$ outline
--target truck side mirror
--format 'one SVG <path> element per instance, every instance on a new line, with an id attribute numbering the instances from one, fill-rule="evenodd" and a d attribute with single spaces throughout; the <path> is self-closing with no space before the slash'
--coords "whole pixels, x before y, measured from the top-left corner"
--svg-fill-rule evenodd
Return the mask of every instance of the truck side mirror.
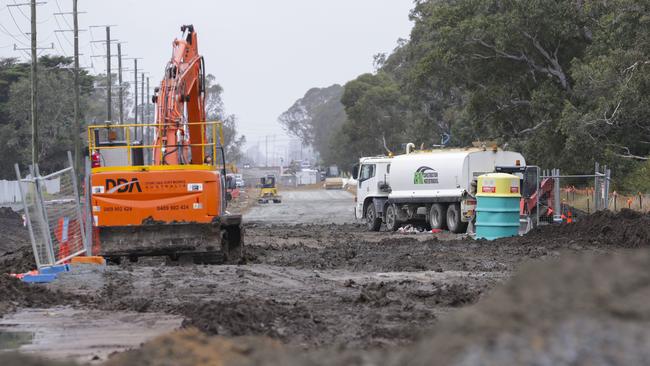
<path id="1" fill-rule="evenodd" d="M 359 164 L 355 164 L 352 168 L 352 175 L 353 179 L 357 180 L 358 178 L 359 168 Z"/>

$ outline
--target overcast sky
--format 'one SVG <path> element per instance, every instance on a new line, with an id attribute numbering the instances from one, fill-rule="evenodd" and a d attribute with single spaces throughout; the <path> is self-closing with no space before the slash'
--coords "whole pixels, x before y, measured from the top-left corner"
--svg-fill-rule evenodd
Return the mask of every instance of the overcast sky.
<path id="1" fill-rule="evenodd" d="M 180 24 L 194 24 L 199 37 L 199 50 L 205 58 L 207 72 L 213 74 L 225 90 L 224 98 L 227 111 L 239 117 L 239 131 L 247 136 L 249 143 L 255 144 L 266 135 L 276 134 L 278 141 L 284 137 L 276 118 L 312 87 L 324 87 L 336 83 L 344 83 L 362 73 L 372 71 L 372 57 L 375 53 L 392 51 L 398 38 L 407 38 L 412 25 L 408 18 L 413 0 L 217 0 L 148 1 L 120 0 L 79 0 L 79 10 L 88 12 L 80 15 L 80 28 L 88 30 L 89 25 L 117 25 L 112 31 L 112 37 L 127 42 L 122 50 L 130 57 L 142 57 L 141 64 L 157 84 L 170 55 L 172 39 L 180 35 Z M 73 0 L 46 0 L 47 4 L 38 7 L 38 38 L 40 46 L 48 46 L 54 41 L 57 53 L 72 54 L 72 34 L 54 33 L 54 29 L 70 29 L 71 17 L 52 16 L 60 9 L 64 12 L 71 11 Z M 0 0 L 0 56 L 27 57 L 24 52 L 12 50 L 15 42 L 21 48 L 29 45 L 28 36 L 19 33 L 29 31 L 29 7 L 7 9 L 6 4 L 22 3 L 26 0 Z M 91 55 L 105 54 L 104 45 L 89 42 L 106 38 L 104 29 L 92 29 L 81 33 L 82 66 L 91 67 Z M 100 73 L 105 69 L 104 58 L 93 58 L 91 72 Z M 125 78 L 132 80 L 133 76 L 130 70 Z"/>

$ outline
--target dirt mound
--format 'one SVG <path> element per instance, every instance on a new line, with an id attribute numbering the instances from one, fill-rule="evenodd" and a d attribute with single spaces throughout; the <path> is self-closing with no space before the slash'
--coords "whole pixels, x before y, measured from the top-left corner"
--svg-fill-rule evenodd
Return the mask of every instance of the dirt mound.
<path id="1" fill-rule="evenodd" d="M 605 244 L 627 248 L 636 248 L 650 245 L 650 214 L 646 213 L 641 213 L 628 209 L 624 209 L 617 213 L 609 211 L 601 211 L 585 217 L 574 224 L 553 226 L 541 232 L 545 234 L 558 235 L 565 235 L 570 234 L 582 240 L 588 239 L 589 240 L 599 241 Z"/>
<path id="2" fill-rule="evenodd" d="M 319 320 L 315 318 L 306 307 L 295 304 L 282 304 L 273 300 L 243 299 L 238 301 L 224 302 L 189 303 L 181 306 L 177 311 L 186 317 L 183 323 L 183 327 L 195 327 L 211 335 L 234 336 L 252 335 L 273 337 L 277 339 L 286 340 L 290 335 L 295 343 L 295 334 L 299 333 L 306 337 L 313 336 L 320 332 Z"/>
<path id="3" fill-rule="evenodd" d="M 279 343 L 270 339 L 261 337 L 240 337 L 234 338 L 210 337 L 194 329 L 177 332 L 163 336 L 145 344 L 139 349 L 116 355 L 108 360 L 104 365 L 109 366 L 152 365 L 176 365 L 180 366 L 209 365 L 240 365 L 255 364 L 254 360 L 262 360 L 266 355 L 275 353 L 282 347 Z"/>
<path id="4" fill-rule="evenodd" d="M 16 352 L 4 353 L 0 352 L 0 365 L 5 366 L 73 366 L 78 364 L 72 362 L 46 360 L 35 356 L 17 353 Z"/>
<path id="5" fill-rule="evenodd" d="M 24 273 L 36 269 L 36 265 L 32 248 L 30 246 L 17 249 L 17 251 L 0 254 L 0 274 L 11 273 Z"/>
<path id="6" fill-rule="evenodd" d="M 532 231 L 521 239 L 525 244 L 533 240 L 555 240 L 560 239 L 570 242 L 586 243 L 595 245 L 612 246 L 626 248 L 636 248 L 650 245 L 650 213 L 640 213 L 626 208 L 616 213 L 609 211 L 599 211 L 593 214 L 582 217 L 580 221 L 570 224 L 552 225 L 542 226 Z M 507 238 L 496 241 L 509 243 L 520 238 Z"/>
<path id="7" fill-rule="evenodd" d="M 35 269 L 35 263 L 32 252 L 28 230 L 23 225 L 23 221 L 21 215 L 15 212 L 11 208 L 0 208 L 0 247 L 0 273 L 20 273 Z"/>
<path id="8" fill-rule="evenodd" d="M 11 252 L 16 250 L 21 247 L 28 245 L 30 242 L 28 230 L 23 225 L 23 221 L 21 215 L 13 211 L 11 208 L 4 207 L 0 209 L 0 226 L 2 229 L 0 232 L 0 253 Z"/>
<path id="9" fill-rule="evenodd" d="M 642 250 L 615 255 L 593 256 L 568 256 L 559 261 L 534 263 L 526 266 L 504 286 L 497 289 L 475 307 L 464 309 L 452 318 L 438 325 L 432 338 L 423 341 L 417 346 L 398 357 L 390 364 L 428 365 L 475 364 L 479 360 L 484 364 L 643 364 L 650 356 L 650 273 L 650 251 Z"/>
<path id="10" fill-rule="evenodd" d="M 4 274 L 0 274 L 0 317 L 18 307 L 47 307 L 62 304 L 68 304 L 78 299 L 74 296 L 64 293 L 51 291 L 41 286 L 28 284 Z"/>

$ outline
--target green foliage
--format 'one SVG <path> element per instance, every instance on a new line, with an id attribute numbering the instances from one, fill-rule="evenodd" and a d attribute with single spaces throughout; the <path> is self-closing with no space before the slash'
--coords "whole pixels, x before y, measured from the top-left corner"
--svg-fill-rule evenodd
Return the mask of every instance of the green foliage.
<path id="1" fill-rule="evenodd" d="M 71 58 L 56 56 L 44 56 L 39 59 L 39 69 L 38 80 L 39 84 L 38 105 L 39 158 L 41 171 L 48 172 L 61 168 L 67 159 L 66 152 L 74 149 L 73 142 L 74 131 L 73 122 L 73 74 L 69 69 L 72 63 Z M 16 59 L 0 59 L 0 154 L 3 158 L 3 164 L 0 164 L 0 179 L 15 179 L 13 164 L 18 162 L 24 170 L 31 160 L 31 84 L 28 63 L 19 63 Z M 86 73 L 81 73 L 82 97 L 86 98 L 94 80 Z M 78 134 L 84 134 L 82 129 Z"/>
<path id="2" fill-rule="evenodd" d="M 206 77 L 206 100 L 205 104 L 207 120 L 212 121 L 218 120 L 223 122 L 224 148 L 226 155 L 227 163 L 237 163 L 242 160 L 243 154 L 242 149 L 245 144 L 246 140 L 245 136 L 238 135 L 237 130 L 237 120 L 235 115 L 226 114 L 222 97 L 223 91 L 223 87 L 216 83 L 216 78 L 209 73 Z"/>
<path id="3" fill-rule="evenodd" d="M 558 167 L 569 173 L 590 172 L 596 160 L 612 168 L 616 177 L 623 177 L 650 154 L 650 3 L 642 0 L 616 0 L 604 2 L 529 0 L 417 0 L 411 14 L 414 25 L 409 41 L 401 41 L 392 54 L 375 56 L 376 73 L 363 75 L 346 84 L 342 100 L 348 117 L 331 142 L 338 152 L 337 163 L 345 167 L 360 156 L 385 153 L 385 146 L 394 151 L 407 141 L 428 147 L 439 143 L 443 135 L 451 135 L 450 146 L 467 146 L 475 140 L 495 140 L 507 148 L 522 151 L 530 163 L 548 167 Z"/>
<path id="4" fill-rule="evenodd" d="M 342 86 L 336 84 L 326 88 L 312 88 L 303 97 L 298 100 L 285 112 L 279 117 L 279 121 L 287 132 L 301 139 L 303 143 L 313 146 L 316 151 L 320 153 L 322 159 L 327 165 L 336 159 L 336 149 L 330 149 L 330 141 L 336 130 L 340 128 L 346 117 L 341 98 L 344 90 Z"/>
<path id="5" fill-rule="evenodd" d="M 624 181 L 617 185 L 625 188 L 621 191 L 634 194 L 638 192 L 642 192 L 645 193 L 650 192 L 650 160 L 640 163 L 635 164 L 635 169 L 629 175 L 625 177 Z"/>

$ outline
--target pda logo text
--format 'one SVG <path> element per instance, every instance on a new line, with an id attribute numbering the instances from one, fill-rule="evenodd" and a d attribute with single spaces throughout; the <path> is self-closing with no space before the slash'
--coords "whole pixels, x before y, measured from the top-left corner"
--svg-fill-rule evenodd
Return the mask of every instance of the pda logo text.
<path id="1" fill-rule="evenodd" d="M 116 180 L 112 179 L 106 179 L 106 193 L 124 193 L 128 192 L 130 193 L 134 191 L 134 190 L 138 192 L 142 192 L 142 190 L 138 179 L 134 178 L 130 181 L 124 178 L 117 178 Z"/>

